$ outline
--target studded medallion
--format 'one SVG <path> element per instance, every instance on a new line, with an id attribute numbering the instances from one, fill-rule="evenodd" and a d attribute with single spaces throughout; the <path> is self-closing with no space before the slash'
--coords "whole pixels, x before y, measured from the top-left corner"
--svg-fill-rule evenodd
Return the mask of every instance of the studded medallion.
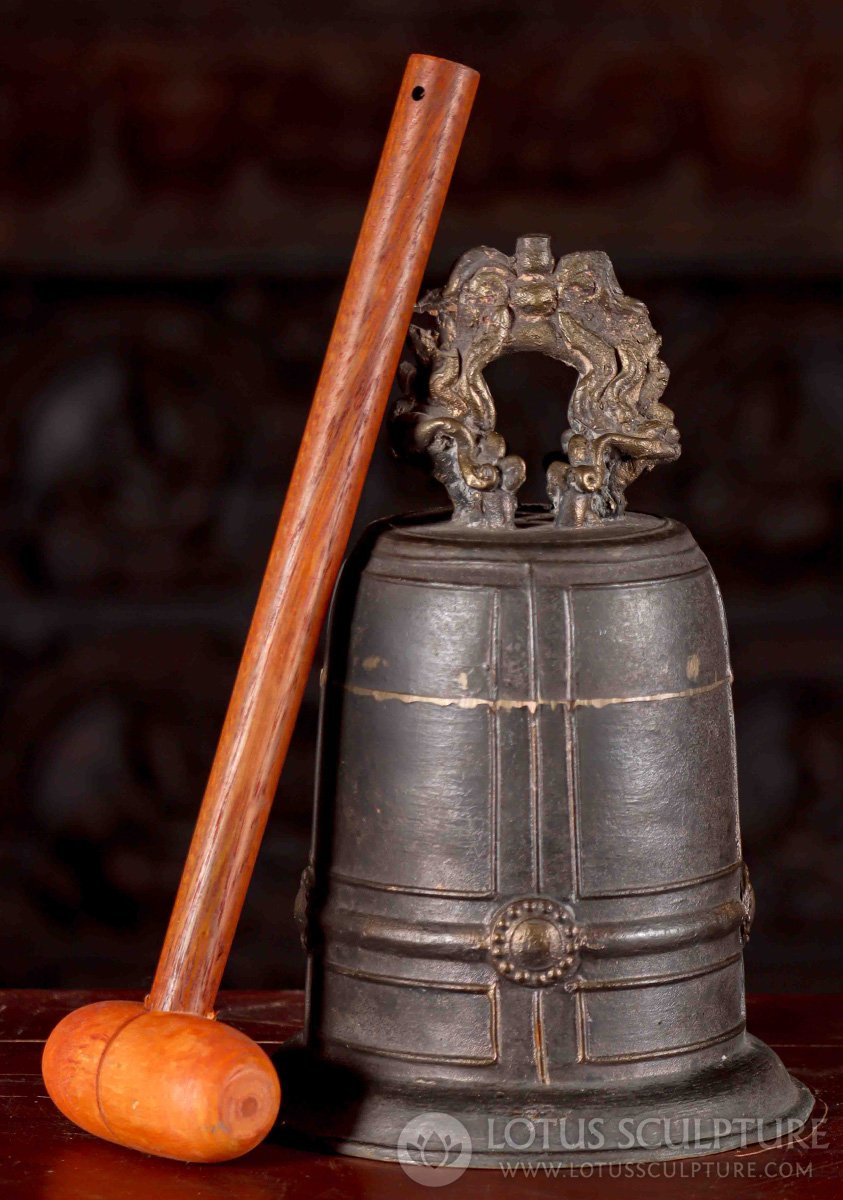
<path id="1" fill-rule="evenodd" d="M 490 944 L 491 958 L 498 972 L 514 983 L 532 987 L 544 987 L 554 985 L 572 972 L 578 960 L 578 931 L 570 910 L 555 901 L 540 897 L 527 897 L 512 901 L 498 914 L 492 929 Z"/>

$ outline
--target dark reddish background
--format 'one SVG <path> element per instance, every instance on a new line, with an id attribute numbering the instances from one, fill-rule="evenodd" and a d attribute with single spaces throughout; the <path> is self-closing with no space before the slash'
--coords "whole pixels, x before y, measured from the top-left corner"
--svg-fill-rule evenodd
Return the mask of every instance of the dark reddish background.
<path id="1" fill-rule="evenodd" d="M 203 0 L 33 0 L 5 5 L 0 33 L 0 888 L 0 985 L 143 986 L 152 970 L 281 500 L 404 60 L 413 49 L 459 58 L 482 71 L 481 90 L 429 272 L 439 282 L 458 252 L 481 242 L 509 250 L 519 232 L 548 231 L 559 253 L 596 247 L 610 251 L 624 289 L 648 302 L 673 374 L 666 400 L 677 412 L 686 450 L 679 464 L 635 487 L 636 504 L 686 519 L 709 554 L 722 584 L 732 632 L 745 842 L 760 904 L 747 962 L 751 988 L 824 990 L 843 987 L 843 557 L 837 530 L 843 487 L 843 10 L 832 0 L 617 4 L 356 0 L 322 6 Z M 307 852 L 316 693 L 311 687 L 231 963 L 229 985 L 258 988 L 300 981 L 302 960 L 292 919 L 293 894 Z M 557 363 L 520 356 L 490 369 L 503 431 L 531 468 L 525 498 L 539 498 L 542 457 L 557 448 L 572 376 Z M 436 489 L 391 462 L 384 444 L 366 489 L 364 518 L 435 501 Z"/>

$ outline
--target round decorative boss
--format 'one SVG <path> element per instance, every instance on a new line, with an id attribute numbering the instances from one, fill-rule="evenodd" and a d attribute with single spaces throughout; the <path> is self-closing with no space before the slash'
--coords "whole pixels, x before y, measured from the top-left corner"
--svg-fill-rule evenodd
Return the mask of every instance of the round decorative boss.
<path id="1" fill-rule="evenodd" d="M 577 938 L 578 932 L 571 911 L 555 901 L 539 897 L 512 900 L 498 915 L 492 929 L 490 944 L 491 958 L 499 974 L 515 983 L 532 987 L 552 986 L 570 974 L 578 961 Z"/>

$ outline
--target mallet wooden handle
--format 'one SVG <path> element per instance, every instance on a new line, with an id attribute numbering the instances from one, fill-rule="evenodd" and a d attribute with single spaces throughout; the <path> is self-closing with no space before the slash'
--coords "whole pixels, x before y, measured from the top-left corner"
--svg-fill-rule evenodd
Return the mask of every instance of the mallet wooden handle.
<path id="1" fill-rule="evenodd" d="M 273 546 L 148 1003 L 153 1009 L 208 1015 L 212 1010 L 304 690 L 324 616 L 339 569 L 388 396 L 478 82 L 478 74 L 462 65 L 416 54 L 409 59 Z"/>

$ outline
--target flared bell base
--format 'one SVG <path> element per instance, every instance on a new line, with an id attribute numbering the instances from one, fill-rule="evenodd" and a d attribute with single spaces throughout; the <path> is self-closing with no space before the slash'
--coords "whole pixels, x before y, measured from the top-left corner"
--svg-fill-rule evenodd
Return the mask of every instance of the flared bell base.
<path id="1" fill-rule="evenodd" d="M 787 1142 L 805 1124 L 813 1108 L 814 1099 L 806 1087 L 790 1076 L 774 1051 L 750 1035 L 742 1035 L 717 1062 L 674 1061 L 676 1070 L 645 1078 L 584 1080 L 576 1067 L 570 1080 L 542 1087 L 479 1086 L 456 1081 L 425 1080 L 423 1063 L 411 1087 L 383 1060 L 373 1071 L 370 1057 L 332 1047 L 330 1061 L 295 1043 L 288 1043 L 275 1058 L 283 1081 L 285 1127 L 308 1141 L 347 1155 L 391 1161 L 436 1163 L 437 1153 L 459 1159 L 459 1165 L 480 1168 L 527 1162 L 568 1166 L 676 1159 L 719 1152 L 753 1144 Z"/>

